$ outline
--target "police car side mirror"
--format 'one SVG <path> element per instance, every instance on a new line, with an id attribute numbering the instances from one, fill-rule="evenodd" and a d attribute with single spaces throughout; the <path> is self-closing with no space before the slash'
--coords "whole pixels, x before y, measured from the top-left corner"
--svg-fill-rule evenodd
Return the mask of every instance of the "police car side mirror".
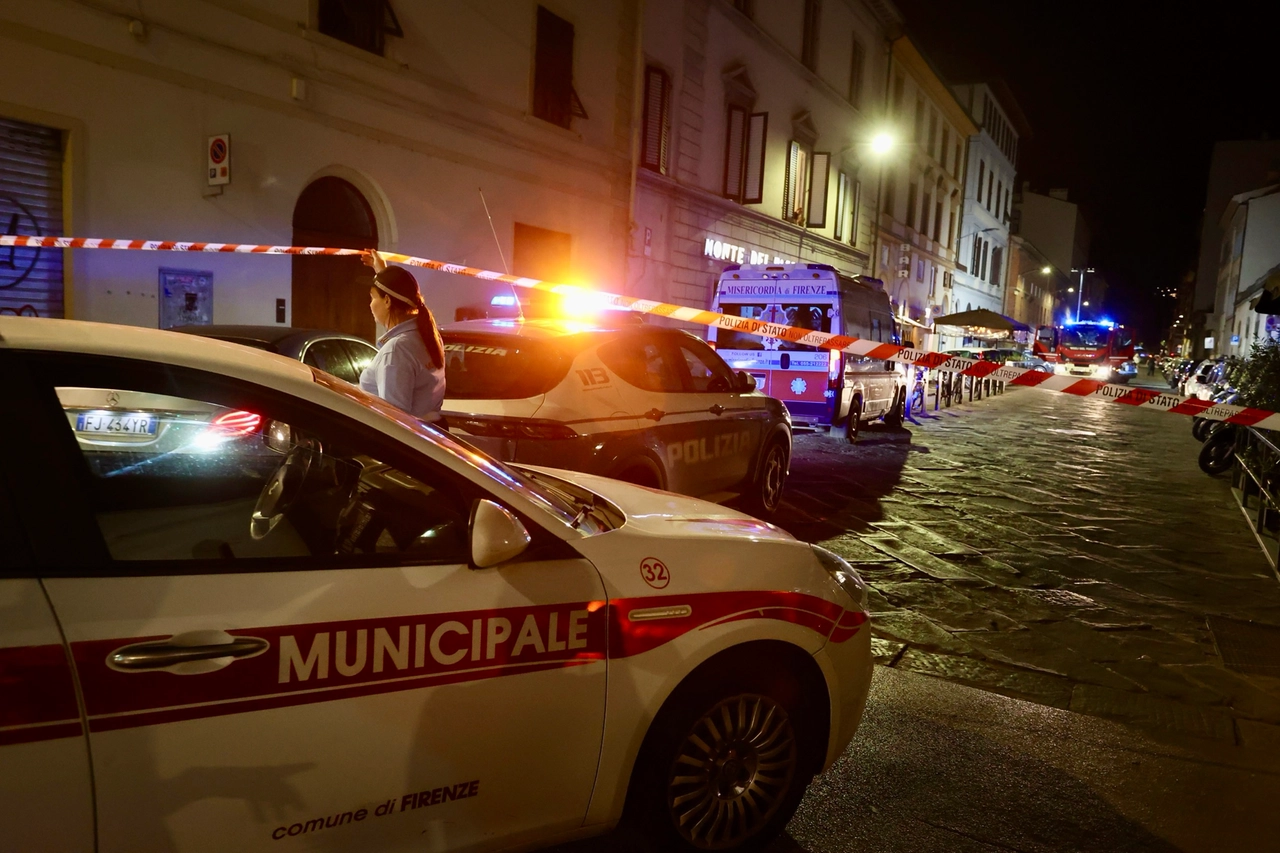
<path id="1" fill-rule="evenodd" d="M 743 371 L 738 371 L 735 378 L 736 390 L 746 393 L 756 390 L 757 386 L 754 376 Z"/>
<path id="2" fill-rule="evenodd" d="M 478 568 L 487 568 L 513 559 L 525 550 L 531 541 L 528 531 L 516 516 L 493 501 L 483 499 L 476 502 L 472 511 L 470 523 L 470 551 L 473 565 Z"/>

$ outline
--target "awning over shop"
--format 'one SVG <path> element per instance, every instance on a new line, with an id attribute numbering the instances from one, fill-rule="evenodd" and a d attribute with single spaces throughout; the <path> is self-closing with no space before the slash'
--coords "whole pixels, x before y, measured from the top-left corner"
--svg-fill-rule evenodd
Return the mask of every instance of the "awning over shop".
<path id="1" fill-rule="evenodd" d="M 1007 332 L 1022 331 L 1031 331 L 1029 326 L 1006 316 L 987 309 L 975 309 L 962 312 L 941 316 L 934 319 L 934 326 L 942 325 L 969 328 L 981 328 Z"/>

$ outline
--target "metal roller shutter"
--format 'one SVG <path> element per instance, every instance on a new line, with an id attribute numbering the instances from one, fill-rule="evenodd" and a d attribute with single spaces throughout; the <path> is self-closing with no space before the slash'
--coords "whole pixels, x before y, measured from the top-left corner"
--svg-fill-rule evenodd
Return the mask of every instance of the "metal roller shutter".
<path id="1" fill-rule="evenodd" d="M 0 233 L 43 236 L 63 234 L 63 138 L 60 130 L 0 117 Z M 0 248 L 0 313 L 47 317 L 62 317 L 64 312 L 63 251 L 56 249 L 6 248 Z"/>

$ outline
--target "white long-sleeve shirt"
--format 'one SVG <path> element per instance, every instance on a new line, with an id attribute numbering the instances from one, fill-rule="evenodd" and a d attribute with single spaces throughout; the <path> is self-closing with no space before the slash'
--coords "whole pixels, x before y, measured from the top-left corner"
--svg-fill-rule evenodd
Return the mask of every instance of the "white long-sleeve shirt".
<path id="1" fill-rule="evenodd" d="M 445 393 L 445 369 L 433 367 L 424 342 L 418 331 L 416 319 L 411 318 L 395 326 L 379 339 L 379 349 L 372 361 L 363 370 L 359 379 L 361 389 L 377 396 L 406 412 L 426 422 L 438 420 Z"/>

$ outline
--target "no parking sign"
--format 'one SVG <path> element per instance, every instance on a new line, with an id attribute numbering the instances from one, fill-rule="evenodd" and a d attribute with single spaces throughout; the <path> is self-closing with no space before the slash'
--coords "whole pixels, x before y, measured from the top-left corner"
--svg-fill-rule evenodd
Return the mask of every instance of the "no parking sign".
<path id="1" fill-rule="evenodd" d="M 230 143 L 229 134 L 222 134 L 208 138 L 208 158 L 207 168 L 208 186 L 230 184 Z"/>

